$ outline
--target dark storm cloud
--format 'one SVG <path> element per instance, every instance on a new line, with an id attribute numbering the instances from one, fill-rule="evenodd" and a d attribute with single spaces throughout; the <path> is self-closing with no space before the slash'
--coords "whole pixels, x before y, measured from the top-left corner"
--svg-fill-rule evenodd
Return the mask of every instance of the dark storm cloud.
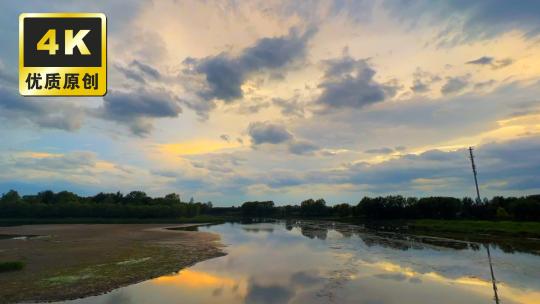
<path id="1" fill-rule="evenodd" d="M 284 68 L 295 61 L 305 57 L 308 41 L 316 31 L 311 29 L 300 35 L 296 29 L 291 29 L 288 35 L 270 38 L 263 38 L 257 41 L 254 46 L 242 50 L 237 57 L 229 53 L 224 53 L 200 59 L 188 58 L 183 62 L 186 67 L 184 71 L 184 76 L 191 77 L 199 75 L 204 78 L 205 84 L 194 93 L 203 100 L 200 100 L 210 105 L 204 106 L 198 106 L 192 102 L 187 104 L 199 112 L 209 111 L 215 106 L 213 102 L 218 99 L 229 103 L 243 97 L 241 86 L 253 73 L 264 71 L 270 71 Z"/>
<path id="2" fill-rule="evenodd" d="M 455 1 L 442 1 L 420 0 L 415 1 L 403 0 L 386 0 L 385 5 L 397 18 L 408 21 L 412 24 L 417 24 L 421 19 L 426 19 L 430 22 L 441 22 L 447 24 L 447 29 L 441 32 L 438 43 L 444 45 L 466 42 L 475 39 L 485 39 L 492 38 L 497 35 L 515 30 L 521 31 L 526 38 L 538 38 L 540 31 L 540 1 L 479 0 L 475 1 L 459 0 Z M 450 29 L 454 29 L 459 34 L 449 35 Z"/>
<path id="3" fill-rule="evenodd" d="M 290 140 L 294 137 L 283 125 L 266 122 L 253 122 L 248 127 L 248 133 L 250 136 L 253 144 L 256 145 L 267 143 L 272 144 L 277 144 L 285 142 Z"/>
<path id="4" fill-rule="evenodd" d="M 388 97 L 392 97 L 395 92 L 392 86 L 379 83 L 374 80 L 375 70 L 370 67 L 366 60 L 357 60 L 346 55 L 341 58 L 325 61 L 326 68 L 324 80 L 317 86 L 322 89 L 321 95 L 314 101 L 321 106 L 320 112 L 322 113 L 331 111 L 342 108 L 361 108 L 371 104 L 384 101 Z"/>
<path id="5" fill-rule="evenodd" d="M 15 90 L 0 87 L 0 118 L 16 122 L 30 122 L 42 128 L 59 129 L 69 131 L 77 130 L 81 127 L 84 117 L 84 110 L 74 104 L 67 102 L 44 100 L 38 100 L 19 96 Z"/>
<path id="6" fill-rule="evenodd" d="M 465 76 L 461 76 L 459 77 L 448 77 L 446 83 L 442 86 L 441 91 L 441 93 L 445 95 L 452 94 L 460 92 L 466 88 L 469 84 L 469 77 Z"/>
<path id="7" fill-rule="evenodd" d="M 128 125 L 133 133 L 140 136 L 145 135 L 150 132 L 152 128 L 152 124 L 149 119 L 155 118 L 176 117 L 183 111 L 179 104 L 180 100 L 175 96 L 164 91 L 155 91 L 151 92 L 144 90 L 139 90 L 134 92 L 112 91 L 103 98 L 103 105 L 95 112 L 99 117 Z"/>

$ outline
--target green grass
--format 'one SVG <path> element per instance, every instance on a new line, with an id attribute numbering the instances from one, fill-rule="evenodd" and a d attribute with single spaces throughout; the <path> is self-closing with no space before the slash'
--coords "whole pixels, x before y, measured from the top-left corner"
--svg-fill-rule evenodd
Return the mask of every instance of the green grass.
<path id="1" fill-rule="evenodd" d="M 25 264 L 21 261 L 8 261 L 4 262 L 0 262 L 0 272 L 4 272 L 21 270 L 24 268 Z"/>
<path id="2" fill-rule="evenodd" d="M 444 232 L 467 233 L 475 233 L 496 234 L 518 236 L 540 237 L 540 222 L 527 222 L 505 221 L 488 221 L 466 220 L 416 220 L 408 222 L 409 229 L 418 230 Z"/>

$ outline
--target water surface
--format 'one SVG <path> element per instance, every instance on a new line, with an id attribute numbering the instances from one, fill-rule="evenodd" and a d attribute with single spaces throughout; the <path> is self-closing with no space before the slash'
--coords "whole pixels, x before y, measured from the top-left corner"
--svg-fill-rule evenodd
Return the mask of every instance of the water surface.
<path id="1" fill-rule="evenodd" d="M 228 255 L 202 262 L 173 274 L 118 289 L 106 294 L 62 303 L 113 303 L 117 304 L 138 303 L 277 303 L 362 303 L 366 304 L 415 303 L 495 303 L 494 293 L 487 254 L 489 245 L 500 303 L 540 303 L 540 254 L 526 247 L 509 245 L 513 242 L 499 245 L 432 237 L 373 231 L 352 225 L 322 222 L 276 222 L 272 223 L 238 224 L 231 223 L 197 228 L 201 230 L 220 234 Z"/>

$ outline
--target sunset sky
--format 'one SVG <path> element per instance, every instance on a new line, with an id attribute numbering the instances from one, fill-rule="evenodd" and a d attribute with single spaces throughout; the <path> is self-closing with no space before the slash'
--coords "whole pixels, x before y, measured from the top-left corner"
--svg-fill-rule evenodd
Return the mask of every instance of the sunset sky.
<path id="1" fill-rule="evenodd" d="M 103 191 L 142 190 L 153 196 L 177 191 L 184 200 L 211 201 L 216 205 L 236 205 L 246 200 L 273 200 L 280 205 L 323 196 L 328 203 L 357 202 L 364 196 L 397 194 L 418 196 L 447 195 L 460 197 L 476 195 L 466 147 L 475 146 L 481 196 L 540 194 L 540 1 L 481 0 L 477 1 L 198 1 L 10 1 L 0 3 L 0 194 L 14 188 L 25 195 L 50 188 L 55 191 L 66 190 L 88 195 Z M 18 14 L 35 12 L 105 12 L 108 24 L 108 93 L 104 98 L 58 97 L 21 97 L 18 92 Z"/>

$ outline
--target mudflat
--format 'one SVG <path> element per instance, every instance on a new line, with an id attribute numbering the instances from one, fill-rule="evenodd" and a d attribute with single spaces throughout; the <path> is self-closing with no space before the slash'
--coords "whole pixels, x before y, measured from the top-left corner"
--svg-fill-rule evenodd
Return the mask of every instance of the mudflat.
<path id="1" fill-rule="evenodd" d="M 64 300 L 99 294 L 120 287 L 174 272 L 203 260 L 224 255 L 218 235 L 202 232 L 166 229 L 191 225 L 187 224 L 62 224 L 59 225 L 32 225 L 8 227 L 0 227 L 0 261 L 22 261 L 26 264 L 23 270 L 0 273 L 0 303 Z"/>

